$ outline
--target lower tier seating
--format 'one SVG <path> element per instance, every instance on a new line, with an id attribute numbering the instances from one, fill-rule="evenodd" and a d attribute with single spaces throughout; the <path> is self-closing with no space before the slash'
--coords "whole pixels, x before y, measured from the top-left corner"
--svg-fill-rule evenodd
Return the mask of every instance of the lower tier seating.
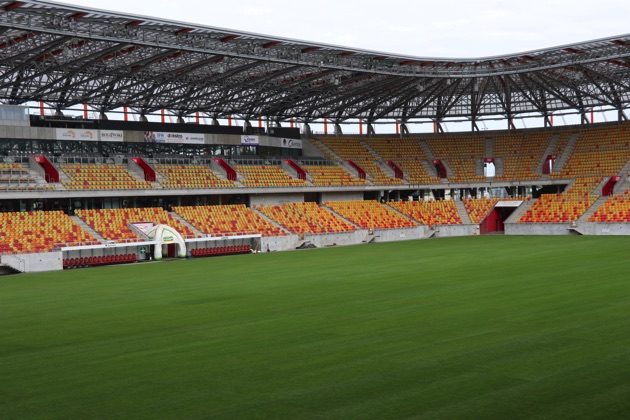
<path id="1" fill-rule="evenodd" d="M 77 210 L 76 214 L 82 219 L 104 239 L 118 241 L 141 239 L 136 232 L 130 226 L 130 224 L 137 223 L 142 223 L 165 224 L 175 229 L 184 237 L 195 237 L 194 233 L 186 226 L 181 223 L 161 208 L 125 208 L 123 209 L 81 210 Z"/>
<path id="2" fill-rule="evenodd" d="M 191 206 L 174 207 L 174 211 L 196 228 L 202 232 L 215 236 L 241 235 L 244 234 L 260 234 L 264 236 L 281 236 L 286 235 L 284 231 L 266 220 L 251 209 L 242 204 L 235 205 Z"/>
<path id="3" fill-rule="evenodd" d="M 354 226 L 326 210 L 311 202 L 301 202 L 297 203 L 289 203 L 273 206 L 262 206 L 257 209 L 292 232 L 299 234 L 311 234 L 334 233 L 347 232 L 357 230 Z"/>
<path id="4" fill-rule="evenodd" d="M 596 200 L 598 196 L 592 193 L 603 178 L 599 177 L 589 177 L 585 178 L 577 179 L 569 189 L 561 194 L 543 194 L 521 218 L 519 223 L 565 223 L 577 221 Z"/>
<path id="5" fill-rule="evenodd" d="M 488 215 L 494 207 L 498 201 L 498 199 L 484 199 L 467 199 L 463 201 L 465 207 L 470 219 L 472 223 L 477 224 L 481 223 Z"/>
<path id="6" fill-rule="evenodd" d="M 407 201 L 391 202 L 390 205 L 400 212 L 416 220 L 424 225 L 432 226 L 441 224 L 445 225 L 462 224 L 455 202 L 451 200 L 441 200 L 439 201 Z"/>
<path id="7" fill-rule="evenodd" d="M 589 222 L 610 223 L 625 223 L 630 222 L 630 191 L 628 191 L 624 194 L 619 194 L 611 196 L 597 209 L 593 215 L 589 217 Z"/>
<path id="8" fill-rule="evenodd" d="M 99 242 L 86 232 L 69 217 L 61 211 L 35 211 L 33 212 L 14 212 L 0 213 L 0 253 L 7 253 L 11 254 L 18 253 L 48 252 L 62 246 L 77 245 L 87 245 Z"/>
<path id="9" fill-rule="evenodd" d="M 416 223 L 402 216 L 394 210 L 376 201 L 331 201 L 324 204 L 343 217 L 364 229 L 380 229 L 403 228 L 408 228 L 416 226 Z"/>

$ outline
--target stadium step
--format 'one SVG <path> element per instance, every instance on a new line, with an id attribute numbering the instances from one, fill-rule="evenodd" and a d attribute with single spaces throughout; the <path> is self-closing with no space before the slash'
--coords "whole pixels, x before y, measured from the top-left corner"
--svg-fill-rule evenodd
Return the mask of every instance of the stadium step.
<path id="1" fill-rule="evenodd" d="M 571 157 L 575 148 L 577 142 L 580 136 L 581 135 L 576 133 L 570 136 L 569 140 L 566 146 L 560 155 L 556 160 L 554 167 L 554 172 L 556 173 L 562 171 L 564 167 Z"/>
<path id="2" fill-rule="evenodd" d="M 270 218 L 266 215 L 254 207 L 251 207 L 251 210 L 265 220 L 275 226 L 281 230 L 286 234 L 289 235 L 294 234 L 291 232 L 283 226 L 276 221 Z"/>
<path id="3" fill-rule="evenodd" d="M 607 201 L 609 197 L 605 197 L 601 196 L 588 208 L 586 212 L 582 214 L 583 215 L 579 217 L 578 222 L 588 222 L 588 220 L 599 208 L 602 205 Z"/>
<path id="4" fill-rule="evenodd" d="M 208 236 L 202 232 L 176 213 L 174 212 L 168 212 L 171 217 L 176 220 L 183 225 L 187 227 L 198 237 L 203 237 Z"/>
<path id="5" fill-rule="evenodd" d="M 553 135 L 550 140 L 546 149 L 540 159 L 536 169 L 535 173 L 543 177 L 543 167 L 547 159 L 547 156 L 553 155 L 557 147 L 557 144 L 559 140 L 559 135 Z"/>
<path id="6" fill-rule="evenodd" d="M 463 202 L 459 200 L 455 200 L 455 205 L 458 211 L 458 213 L 461 219 L 463 224 L 472 224 L 472 222 Z"/>
<path id="7" fill-rule="evenodd" d="M 484 148 L 484 152 L 485 156 L 483 157 L 494 157 L 494 139 L 492 138 L 486 138 L 485 141 Z"/>
<path id="8" fill-rule="evenodd" d="M 105 243 L 108 241 L 105 239 L 98 233 L 93 229 L 79 217 L 77 216 L 70 216 L 71 219 L 77 224 L 85 231 L 87 232 L 100 242 Z"/>

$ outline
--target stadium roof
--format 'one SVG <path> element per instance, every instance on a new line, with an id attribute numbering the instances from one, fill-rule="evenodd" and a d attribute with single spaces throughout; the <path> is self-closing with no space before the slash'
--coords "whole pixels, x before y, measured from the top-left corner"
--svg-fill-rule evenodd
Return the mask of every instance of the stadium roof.
<path id="1" fill-rule="evenodd" d="M 630 34 L 521 53 L 472 59 L 412 57 L 288 39 L 36 0 L 0 1 L 0 99 L 15 104 L 43 100 L 63 109 L 85 102 L 104 112 L 126 106 L 145 114 L 166 108 L 183 117 L 198 111 L 217 118 L 229 115 L 239 115 L 247 119 L 263 116 L 281 121 L 291 118 L 306 122 L 327 118 L 337 122 L 357 118 L 373 121 L 390 118 L 405 121 L 422 118 L 440 119 L 464 116 L 474 121 L 481 116 L 502 115 L 508 118 L 525 113 L 539 113 L 547 117 L 557 110 L 576 110 L 584 115 L 590 108 L 603 106 L 617 109 L 624 118 L 623 109 L 630 105 Z"/>

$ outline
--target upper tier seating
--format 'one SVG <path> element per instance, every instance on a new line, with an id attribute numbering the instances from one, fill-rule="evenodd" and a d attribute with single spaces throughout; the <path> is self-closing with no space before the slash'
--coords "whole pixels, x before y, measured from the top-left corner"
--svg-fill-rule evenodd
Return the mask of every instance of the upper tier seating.
<path id="1" fill-rule="evenodd" d="M 351 160 L 359 166 L 370 176 L 372 183 L 379 185 L 388 185 L 403 184 L 402 180 L 388 176 L 377 164 L 373 155 L 361 143 L 358 138 L 339 138 L 329 137 L 321 139 L 321 142 L 330 148 L 336 154 L 344 160 Z"/>
<path id="2" fill-rule="evenodd" d="M 433 153 L 435 158 L 446 162 L 454 174 L 448 178 L 450 182 L 463 182 L 486 181 L 485 177 L 477 175 L 476 170 L 476 161 L 484 159 L 485 139 L 480 137 L 468 135 L 450 135 L 447 137 L 440 137 L 427 139 L 426 141 Z"/>
<path id="3" fill-rule="evenodd" d="M 455 202 L 451 200 L 440 200 L 438 201 L 401 201 L 388 203 L 393 207 L 400 212 L 416 220 L 420 223 L 427 226 L 442 225 L 447 225 L 462 224 Z"/>
<path id="4" fill-rule="evenodd" d="M 543 194 L 521 218 L 519 223 L 565 223 L 575 221 L 584 214 L 589 207 L 596 201 L 597 197 L 592 191 L 602 182 L 603 177 L 591 177 L 587 178 L 578 178 L 569 189 L 561 194 Z"/>
<path id="5" fill-rule="evenodd" d="M 0 163 L 0 191 L 5 190 L 18 190 L 22 191 L 45 190 L 50 190 L 55 188 L 52 185 L 46 184 L 44 180 L 35 178 L 24 164 L 18 163 Z"/>
<path id="6" fill-rule="evenodd" d="M 623 194 L 616 194 L 611 196 L 597 209 L 593 215 L 589 217 L 589 222 L 610 223 L 625 223 L 630 222 L 630 189 Z"/>
<path id="7" fill-rule="evenodd" d="M 503 174 L 495 177 L 495 180 L 503 181 L 520 180 L 535 180 L 540 178 L 541 174 L 537 172 L 537 166 L 543 158 L 544 153 L 549 144 L 550 136 L 548 133 L 540 132 L 533 132 L 531 133 L 521 133 L 512 135 L 500 136 L 494 138 L 493 152 L 494 157 L 501 158 L 503 162 Z"/>
<path id="8" fill-rule="evenodd" d="M 124 165 L 118 164 L 62 164 L 59 168 L 71 178 L 70 182 L 63 184 L 67 189 L 74 190 L 118 190 L 141 189 L 147 189 L 151 188 L 151 184 L 143 180 L 138 180 L 131 175 L 127 170 Z"/>
<path id="9" fill-rule="evenodd" d="M 440 179 L 434 174 L 429 174 L 423 165 L 421 161 L 429 161 L 420 146 L 418 139 L 388 139 L 372 138 L 366 140 L 367 144 L 386 161 L 391 160 L 404 172 L 405 179 L 410 183 L 415 184 L 440 184 Z"/>
<path id="10" fill-rule="evenodd" d="M 310 176 L 312 180 L 312 184 L 316 186 L 356 186 L 365 185 L 366 181 L 352 176 L 339 166 L 331 165 L 303 165 L 302 167 Z"/>
<path id="11" fill-rule="evenodd" d="M 498 199 L 489 199 L 483 198 L 481 199 L 467 199 L 463 201 L 465 207 L 470 219 L 472 223 L 477 224 L 481 223 L 488 215 L 494 207 L 498 201 Z"/>
<path id="12" fill-rule="evenodd" d="M 174 207 L 174 211 L 196 228 L 202 232 L 215 236 L 223 236 L 245 234 L 260 234 L 264 236 L 283 236 L 287 234 L 284 231 L 266 220 L 251 209 L 242 204 L 235 205 L 191 206 Z"/>
<path id="13" fill-rule="evenodd" d="M 406 228 L 413 227 L 417 224 L 402 216 L 392 209 L 376 201 L 367 201 L 333 201 L 324 204 L 348 220 L 364 229 L 377 229 Z"/>
<path id="14" fill-rule="evenodd" d="M 104 238 L 108 240 L 120 241 L 137 240 L 142 238 L 128 225 L 135 223 L 142 223 L 165 224 L 175 229 L 185 238 L 195 236 L 193 232 L 186 226 L 181 223 L 161 208 L 126 208 L 122 209 L 82 210 L 77 210 L 76 214 L 88 224 L 93 229 Z"/>
<path id="15" fill-rule="evenodd" d="M 244 185 L 250 187 L 298 187 L 307 185 L 305 181 L 291 177 L 288 173 L 283 170 L 281 166 L 277 165 L 235 165 L 235 170 L 245 177 L 239 180 Z"/>
<path id="16" fill-rule="evenodd" d="M 73 245 L 86 245 L 99 243 L 93 237 L 86 232 L 69 217 L 61 211 L 36 211 L 32 212 L 14 212 L 0 213 L 0 253 L 20 253 L 49 252 L 58 247 Z"/>
<path id="17" fill-rule="evenodd" d="M 630 124 L 624 124 L 619 126 L 590 128 L 582 131 L 571 156 L 564 168 L 559 173 L 554 173 L 552 177 L 561 178 L 594 177 L 614 176 L 618 174 L 626 163 L 630 160 Z"/>
<path id="18" fill-rule="evenodd" d="M 272 206 L 262 206 L 257 209 L 292 232 L 299 234 L 317 234 L 347 232 L 357 230 L 354 226 L 312 202 L 298 202 Z"/>
<path id="19" fill-rule="evenodd" d="M 183 189 L 232 188 L 235 186 L 233 182 L 220 177 L 215 173 L 206 165 L 182 165 L 174 164 L 170 165 L 160 164 L 155 166 L 157 170 L 165 179 L 160 183 L 164 188 L 177 189 Z"/>

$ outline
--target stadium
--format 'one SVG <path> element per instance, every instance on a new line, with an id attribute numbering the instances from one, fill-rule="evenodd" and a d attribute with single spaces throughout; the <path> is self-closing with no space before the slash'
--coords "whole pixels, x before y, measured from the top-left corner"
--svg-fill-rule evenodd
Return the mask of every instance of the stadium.
<path id="1" fill-rule="evenodd" d="M 393 54 L 37 0 L 0 0 L 0 377 L 0 418 L 387 418 L 410 417 L 451 418 L 625 418 L 630 408 L 630 282 L 630 33 L 518 53 L 476 58 L 435 58 Z"/>

